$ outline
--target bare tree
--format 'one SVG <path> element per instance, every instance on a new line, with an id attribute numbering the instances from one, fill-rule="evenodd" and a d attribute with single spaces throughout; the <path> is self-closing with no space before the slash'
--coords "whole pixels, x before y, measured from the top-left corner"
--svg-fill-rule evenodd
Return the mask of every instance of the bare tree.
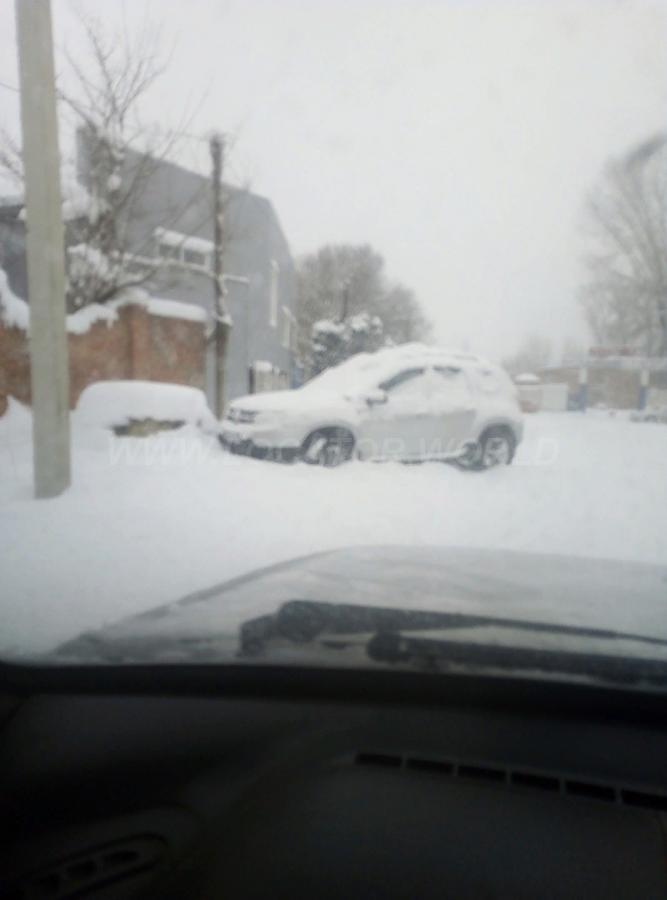
<path id="1" fill-rule="evenodd" d="M 562 343 L 560 361 L 562 365 L 579 365 L 585 362 L 588 355 L 588 349 L 586 345 L 582 340 L 572 337 L 566 337 Z"/>
<path id="2" fill-rule="evenodd" d="M 610 163 L 587 207 L 595 248 L 586 261 L 587 278 L 581 292 L 581 301 L 595 339 L 602 344 L 630 346 L 638 352 L 649 355 L 667 356 L 667 137 L 659 136 L 643 144 L 622 160 Z"/>
<path id="3" fill-rule="evenodd" d="M 142 100 L 164 70 L 164 62 L 159 52 L 159 30 L 147 27 L 132 39 L 125 31 L 107 35 L 93 19 L 82 19 L 86 43 L 77 58 L 65 53 L 71 88 L 59 87 L 60 110 L 68 129 L 76 134 L 77 154 L 74 166 L 76 177 L 63 178 L 63 211 L 66 222 L 67 268 L 66 298 L 69 312 L 92 303 L 105 303 L 127 288 L 143 285 L 169 266 L 169 260 L 154 256 L 152 247 L 131 247 L 128 232 L 150 178 L 168 155 L 173 152 L 187 125 L 187 118 L 166 134 L 148 126 L 141 119 Z M 23 180 L 20 149 L 7 133 L 0 136 L 0 167 L 17 182 Z M 164 226 L 168 228 L 184 212 L 183 206 L 165 212 Z"/>
<path id="4" fill-rule="evenodd" d="M 541 369 L 548 365 L 552 359 L 552 345 L 550 340 L 537 334 L 533 334 L 526 337 L 522 342 L 518 350 L 514 355 L 503 360 L 503 366 L 512 376 L 528 372 L 531 373 Z"/>

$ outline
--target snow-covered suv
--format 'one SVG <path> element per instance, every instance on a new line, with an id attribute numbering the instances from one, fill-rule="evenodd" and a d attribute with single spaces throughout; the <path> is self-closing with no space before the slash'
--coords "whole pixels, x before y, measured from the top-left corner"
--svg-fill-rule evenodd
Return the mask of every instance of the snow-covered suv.
<path id="1" fill-rule="evenodd" d="M 474 355 L 415 344 L 408 344 L 371 353 L 359 354 L 336 367 L 327 370 L 298 389 L 249 395 L 233 401 L 220 428 L 220 442 L 233 452 L 284 458 L 300 457 L 307 462 L 334 465 L 351 458 L 411 461 L 430 459 L 455 459 L 465 467 L 483 469 L 498 464 L 510 464 L 524 429 L 516 389 L 504 370 Z"/>

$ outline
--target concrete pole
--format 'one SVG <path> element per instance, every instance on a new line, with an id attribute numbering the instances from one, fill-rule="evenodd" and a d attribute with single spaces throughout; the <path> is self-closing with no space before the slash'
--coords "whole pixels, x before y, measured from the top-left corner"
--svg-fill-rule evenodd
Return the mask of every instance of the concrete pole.
<path id="1" fill-rule="evenodd" d="M 49 0 L 15 0 L 19 58 L 21 109 L 27 226 L 27 256 L 30 327 L 31 389 L 33 416 L 33 450 L 35 494 L 38 498 L 53 497 L 63 492 L 70 484 L 70 447 L 68 351 L 65 324 L 64 251 L 52 33 Z"/>
<path id="2" fill-rule="evenodd" d="M 227 346 L 231 327 L 231 321 L 226 308 L 225 297 L 225 288 L 223 276 L 223 235 L 224 213 L 222 201 L 222 173 L 224 149 L 224 136 L 214 133 L 210 138 L 210 150 L 212 162 L 212 182 L 214 229 L 214 252 L 213 256 L 214 272 L 215 355 L 216 387 L 215 397 L 217 418 L 221 419 L 224 413 L 225 387 L 225 367 Z"/>
<path id="3" fill-rule="evenodd" d="M 650 382 L 650 370 L 646 367 L 642 367 L 640 374 L 640 382 L 638 402 L 638 410 L 644 410 L 647 405 L 648 393 Z"/>
<path id="4" fill-rule="evenodd" d="M 579 407 L 580 411 L 584 412 L 587 410 L 588 402 L 588 369 L 585 365 L 579 368 Z"/>

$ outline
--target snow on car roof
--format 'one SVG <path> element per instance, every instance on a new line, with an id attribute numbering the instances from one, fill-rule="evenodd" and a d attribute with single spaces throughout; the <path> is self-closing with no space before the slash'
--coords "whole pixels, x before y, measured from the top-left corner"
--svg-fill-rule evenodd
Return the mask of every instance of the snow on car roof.
<path id="1" fill-rule="evenodd" d="M 90 384 L 82 392 L 76 407 L 76 417 L 81 424 L 108 428 L 128 423 L 132 420 L 153 419 L 160 421 L 180 421 L 190 424 L 197 424 L 212 421 L 212 414 L 208 407 L 205 395 L 201 390 L 189 386 L 167 383 L 133 380 L 129 381 L 103 381 Z"/>
<path id="2" fill-rule="evenodd" d="M 438 364 L 462 368 L 473 366 L 496 370 L 492 364 L 477 356 L 468 352 L 416 343 L 408 343 L 370 353 L 359 353 L 339 365 L 326 370 L 307 383 L 304 387 L 322 390 L 342 391 L 361 390 L 376 386 L 389 377 L 402 367 Z"/>

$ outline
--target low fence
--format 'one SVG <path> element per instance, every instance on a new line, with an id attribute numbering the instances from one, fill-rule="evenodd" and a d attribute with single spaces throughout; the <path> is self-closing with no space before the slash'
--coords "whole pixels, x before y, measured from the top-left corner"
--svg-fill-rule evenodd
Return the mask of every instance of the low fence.
<path id="1" fill-rule="evenodd" d="M 82 319 L 85 309 L 69 318 L 68 338 L 70 379 L 69 394 L 70 408 L 74 408 L 83 389 L 92 382 L 112 380 L 138 379 L 188 385 L 199 388 L 204 388 L 205 322 L 184 312 L 182 318 L 178 311 L 182 304 L 168 305 L 170 301 L 159 301 L 161 313 L 151 312 L 150 305 L 129 303 L 110 310 L 101 318 Z M 24 328 L 4 323 L 0 319 L 0 416 L 6 405 L 6 397 L 11 396 L 25 404 L 31 403 L 30 370 L 28 335 Z"/>
<path id="2" fill-rule="evenodd" d="M 571 403 L 578 406 L 591 406 L 602 405 L 618 409 L 641 409 L 646 405 L 649 392 L 667 388 L 667 360 L 644 360 L 624 359 L 619 361 L 611 360 L 593 360 L 579 366 L 569 366 L 553 367 L 538 371 L 543 384 L 552 383 L 566 384 Z"/>

